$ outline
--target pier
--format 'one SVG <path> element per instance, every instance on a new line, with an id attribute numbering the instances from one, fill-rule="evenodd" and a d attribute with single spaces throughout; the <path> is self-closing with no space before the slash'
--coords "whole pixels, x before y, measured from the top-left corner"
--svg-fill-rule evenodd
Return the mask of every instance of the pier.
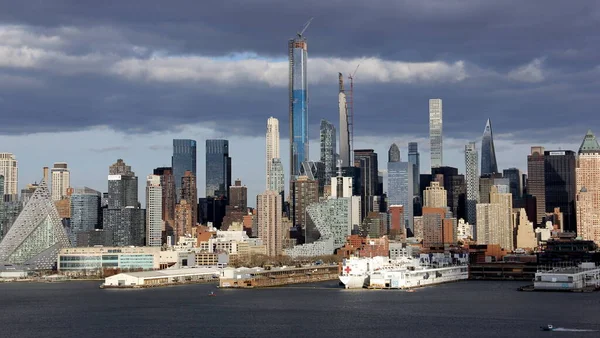
<path id="1" fill-rule="evenodd" d="M 287 267 L 248 268 L 226 268 L 222 270 L 219 282 L 220 288 L 255 288 L 281 286 L 294 284 L 309 283 L 325 281 L 337 280 L 339 275 L 339 265 L 319 265 L 317 266 Z"/>

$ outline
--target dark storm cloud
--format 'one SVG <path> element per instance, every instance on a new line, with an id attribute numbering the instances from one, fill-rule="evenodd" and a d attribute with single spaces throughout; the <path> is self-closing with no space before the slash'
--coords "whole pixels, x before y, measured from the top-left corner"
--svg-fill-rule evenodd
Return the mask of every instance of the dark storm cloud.
<path id="1" fill-rule="evenodd" d="M 594 1 L 316 1 L 171 1 L 144 1 L 120 1 L 110 5 L 95 1 L 34 1 L 4 2 L 0 7 L 0 24 L 17 26 L 3 41 L 16 49 L 20 43 L 40 50 L 36 53 L 0 60 L 0 111 L 5 112 L 0 132 L 14 134 L 42 131 L 77 130 L 105 124 L 117 130 L 139 133 L 176 128 L 183 124 L 201 124 L 224 134 L 263 134 L 266 117 L 275 116 L 281 120 L 282 138 L 287 134 L 287 87 L 252 82 L 254 66 L 245 74 L 250 82 L 216 84 L 201 76 L 187 79 L 193 71 L 166 69 L 152 75 L 143 64 L 134 74 L 131 67 L 151 58 L 176 55 L 221 57 L 233 53 L 253 52 L 262 57 L 286 58 L 286 42 L 310 16 L 316 17 L 307 32 L 310 58 L 344 58 L 377 57 L 383 60 L 414 62 L 464 62 L 466 78 L 455 81 L 365 81 L 367 68 L 360 69 L 357 75 L 355 133 L 364 135 L 413 133 L 428 134 L 427 98 L 444 98 L 444 127 L 446 134 L 473 137 L 480 134 L 487 118 L 492 117 L 495 133 L 514 132 L 515 138 L 527 138 L 533 130 L 547 138 L 557 137 L 551 127 L 568 117 L 589 125 L 600 122 L 594 109 L 595 95 L 600 87 L 598 80 L 600 6 Z M 337 122 L 337 78 L 310 86 L 310 107 L 311 135 L 316 135 L 321 117 Z M 584 128 L 583 123 L 573 122 L 573 129 Z M 171 79 L 155 79 L 169 72 Z M 196 59 L 189 68 L 205 62 Z M 555 122 L 540 126 L 541 119 Z"/>

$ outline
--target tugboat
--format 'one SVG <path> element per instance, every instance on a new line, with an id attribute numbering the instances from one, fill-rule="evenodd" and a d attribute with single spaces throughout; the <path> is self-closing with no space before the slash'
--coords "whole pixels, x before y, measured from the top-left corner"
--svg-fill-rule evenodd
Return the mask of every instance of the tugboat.
<path id="1" fill-rule="evenodd" d="M 550 325 L 550 324 L 546 326 L 541 326 L 542 331 L 554 331 L 554 329 L 553 325 Z"/>

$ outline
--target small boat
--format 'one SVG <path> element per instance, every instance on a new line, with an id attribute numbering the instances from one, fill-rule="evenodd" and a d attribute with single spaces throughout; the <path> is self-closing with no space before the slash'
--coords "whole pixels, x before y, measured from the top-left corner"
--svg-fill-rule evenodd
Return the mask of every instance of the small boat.
<path id="1" fill-rule="evenodd" d="M 216 294 L 215 293 L 211 291 L 208 296 L 216 296 Z"/>
<path id="2" fill-rule="evenodd" d="M 553 325 L 549 325 L 551 324 L 545 326 L 541 326 L 541 329 L 544 331 L 554 331 L 554 329 Z"/>

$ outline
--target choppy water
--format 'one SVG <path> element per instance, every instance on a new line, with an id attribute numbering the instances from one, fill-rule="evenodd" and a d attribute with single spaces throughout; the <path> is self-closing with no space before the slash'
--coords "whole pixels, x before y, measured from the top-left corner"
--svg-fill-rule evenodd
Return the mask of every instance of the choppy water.
<path id="1" fill-rule="evenodd" d="M 600 330 L 600 293 L 533 293 L 515 291 L 524 283 L 469 281 L 419 289 L 412 293 L 388 290 L 346 290 L 338 288 L 335 282 L 256 290 L 221 290 L 212 285 L 197 285 L 137 290 L 100 290 L 97 282 L 73 282 L 53 284 L 0 284 L 0 337 L 309 337 L 545 337 L 549 336 L 572 337 L 598 337 L 598 332 L 581 330 Z M 566 329 L 562 332 L 542 332 L 539 326 L 549 324 Z M 212 290 L 216 293 L 216 297 L 207 296 Z"/>

